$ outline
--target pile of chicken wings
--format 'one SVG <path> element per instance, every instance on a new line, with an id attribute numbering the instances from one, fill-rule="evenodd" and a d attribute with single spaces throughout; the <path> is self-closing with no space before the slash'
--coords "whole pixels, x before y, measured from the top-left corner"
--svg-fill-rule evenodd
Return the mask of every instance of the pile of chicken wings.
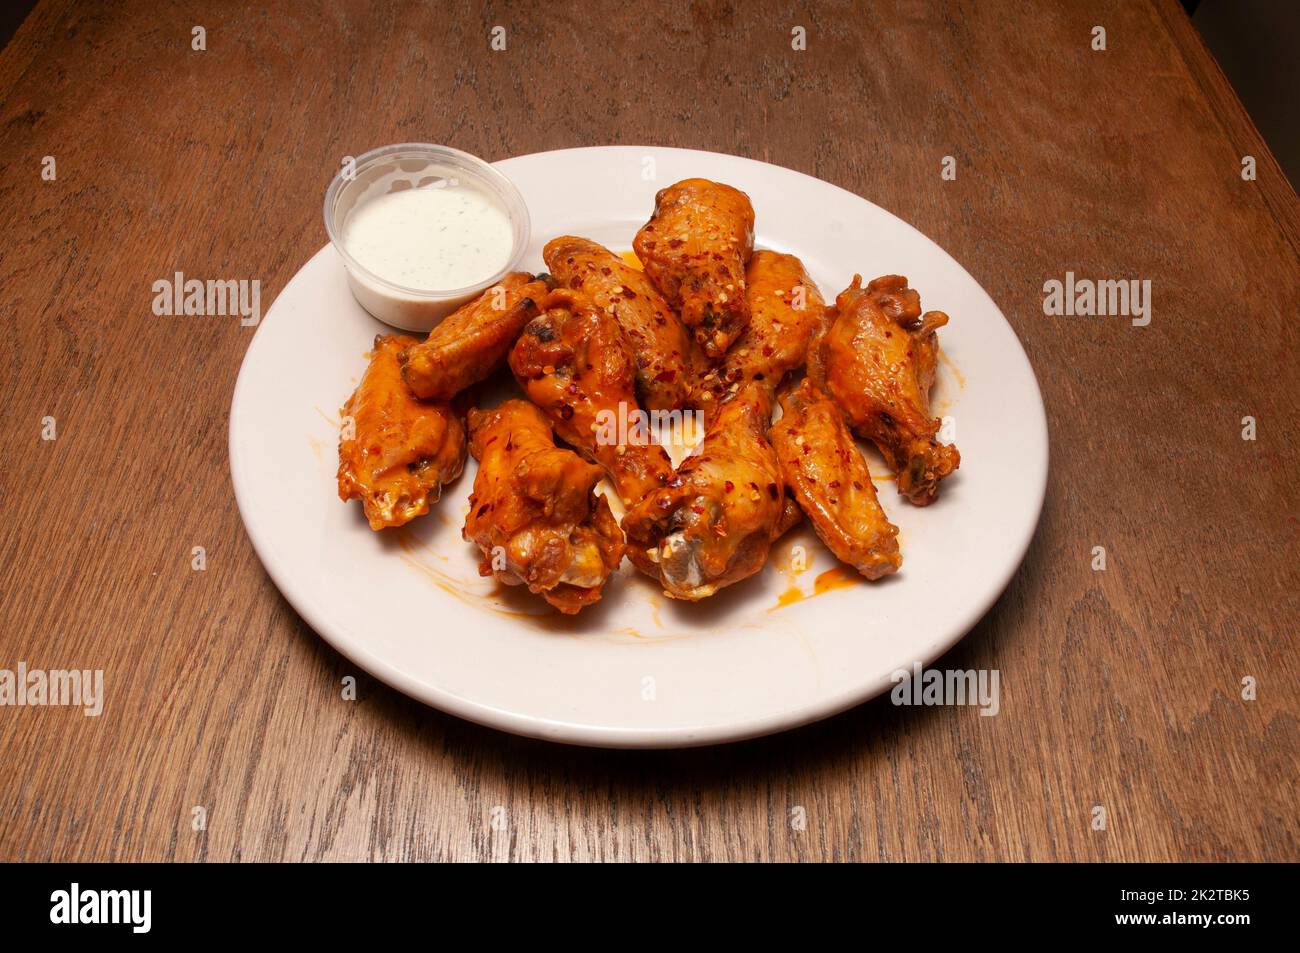
<path id="1" fill-rule="evenodd" d="M 926 506 L 961 459 L 956 447 L 941 443 L 928 401 L 938 355 L 937 330 L 949 321 L 942 311 L 921 312 L 919 295 L 898 275 L 851 283 L 829 307 L 797 257 L 754 248 L 754 212 L 748 195 L 725 184 L 689 178 L 658 192 L 652 216 L 632 243 L 643 270 L 589 239 L 562 235 L 544 246 L 547 274 L 514 273 L 440 323 L 423 342 L 397 333 L 377 336 L 366 373 L 343 409 L 337 486 L 342 500 L 360 499 L 372 530 L 400 526 L 427 512 L 472 453 L 479 464 L 462 536 L 482 551 L 480 574 L 525 587 L 568 615 L 596 601 L 624 556 L 674 598 L 697 601 L 761 571 L 773 541 L 806 516 L 821 539 L 838 558 L 872 581 L 899 570 L 898 528 L 885 515 L 855 435 L 875 444 L 896 477 L 899 493 L 913 505 Z M 663 447 L 644 436 L 642 409 L 701 411 L 706 426 L 701 444 L 675 468 Z M 490 408 L 475 408 L 475 385 L 507 364 L 523 395 Z M 621 520 L 596 485 L 607 477 L 615 490 Z"/>

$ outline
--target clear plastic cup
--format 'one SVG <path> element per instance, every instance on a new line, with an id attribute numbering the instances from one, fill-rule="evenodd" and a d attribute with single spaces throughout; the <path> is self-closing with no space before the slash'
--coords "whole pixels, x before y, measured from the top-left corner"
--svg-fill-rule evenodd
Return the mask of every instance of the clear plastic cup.
<path id="1" fill-rule="evenodd" d="M 529 244 L 531 223 L 523 198 L 512 182 L 485 161 L 461 151 L 437 144 L 408 143 L 381 147 L 356 158 L 355 167 L 344 167 L 333 179 L 324 199 L 324 219 L 329 239 L 345 263 L 352 295 L 368 312 L 385 323 L 404 330 L 427 333 L 445 317 L 489 288 L 518 266 Z M 349 216 L 365 202 L 397 190 L 432 187 L 441 180 L 469 185 L 498 203 L 507 215 L 513 230 L 513 247 L 509 261 L 495 275 L 464 288 L 418 288 L 401 285 L 374 273 L 356 260 L 343 242 Z"/>

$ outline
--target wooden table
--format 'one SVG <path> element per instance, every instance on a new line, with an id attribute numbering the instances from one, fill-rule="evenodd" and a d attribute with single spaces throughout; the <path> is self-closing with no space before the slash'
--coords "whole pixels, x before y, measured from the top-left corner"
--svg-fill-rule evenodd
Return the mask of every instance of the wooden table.
<path id="1" fill-rule="evenodd" d="M 318 15 L 288 1 L 197 15 L 173 6 L 43 0 L 0 56 L 5 386 L 0 667 L 103 668 L 108 696 L 100 718 L 66 708 L 0 708 L 0 857 L 7 859 L 854 859 L 1276 859 L 1300 857 L 1297 621 L 1300 220 L 1296 196 L 1174 0 L 1072 4 L 794 5 L 700 0 L 681 16 L 654 2 L 566 12 L 564 3 L 433 11 L 434 3 L 343 2 Z M 260 566 L 235 510 L 227 464 L 227 408 L 251 330 L 234 318 L 154 316 L 152 282 L 173 275 L 261 280 L 265 306 L 324 240 L 320 194 L 344 155 L 407 140 L 447 142 L 490 159 L 585 144 L 645 143 L 725 151 L 789 166 L 869 197 L 936 239 L 971 271 L 1013 323 L 1040 378 L 1050 422 L 1052 469 L 1043 521 L 1022 569 L 1000 602 L 939 666 L 1001 670 L 1001 714 L 985 719 L 972 709 L 895 709 L 886 698 L 784 736 L 708 750 L 647 753 L 580 750 L 514 738 L 429 710 L 353 669 L 290 610 Z M 1150 279 L 1154 320 L 1044 315 L 1043 283 L 1069 272 L 1085 278 Z M 340 678 L 359 675 L 357 703 L 340 700 Z M 492 26 L 506 26 L 507 50 L 488 49 Z M 806 27 L 807 50 L 791 50 L 793 26 Z M 192 547 L 206 547 L 207 571 L 192 570 Z M 1092 50 L 1093 26 L 1105 26 L 1107 50 Z M 194 25 L 205 27 L 206 51 L 191 49 Z M 1095 546 L 1106 547 L 1107 571 L 1092 570 Z M 1242 180 L 1245 155 L 1256 157 L 1257 179 Z M 941 178 L 943 156 L 955 157 L 956 179 Z M 1242 439 L 1245 416 L 1256 418 L 1257 440 Z"/>

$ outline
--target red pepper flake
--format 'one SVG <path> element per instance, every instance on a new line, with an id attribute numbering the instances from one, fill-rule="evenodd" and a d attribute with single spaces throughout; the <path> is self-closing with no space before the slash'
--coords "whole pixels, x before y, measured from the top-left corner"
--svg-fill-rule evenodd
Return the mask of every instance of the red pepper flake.
<path id="1" fill-rule="evenodd" d="M 725 491 L 729 493 L 735 490 L 734 484 L 731 480 L 727 480 L 724 485 Z"/>

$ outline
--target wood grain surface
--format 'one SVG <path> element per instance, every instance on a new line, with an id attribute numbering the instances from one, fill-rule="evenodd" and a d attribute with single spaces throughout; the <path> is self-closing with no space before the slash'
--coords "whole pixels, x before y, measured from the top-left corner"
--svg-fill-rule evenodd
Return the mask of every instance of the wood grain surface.
<path id="1" fill-rule="evenodd" d="M 658 4 L 274 2 L 247 7 L 42 0 L 0 56 L 0 296 L 4 343 L 0 667 L 103 668 L 107 698 L 100 718 L 67 708 L 0 707 L 0 858 L 94 860 L 582 860 L 1199 860 L 1300 858 L 1298 635 L 1300 213 L 1294 193 L 1176 2 L 796 4 L 726 0 Z M 261 280 L 264 307 L 324 241 L 320 196 L 343 156 L 409 140 L 445 142 L 491 159 L 564 147 L 620 143 L 692 147 L 770 160 L 868 196 L 942 244 L 990 292 L 1020 336 L 1040 379 L 1050 423 L 1052 468 L 1043 520 L 1023 566 L 1001 601 L 938 666 L 1001 671 L 1001 714 L 987 719 L 971 708 L 898 709 L 885 698 L 784 736 L 706 750 L 640 753 L 575 749 L 505 736 L 423 707 L 352 668 L 291 611 L 259 564 L 235 508 L 227 464 L 227 410 L 251 330 L 232 317 L 155 317 L 152 282 L 172 275 Z M 1151 280 L 1153 321 L 1044 315 L 1043 283 L 1070 270 L 1083 277 Z M 488 49 L 493 25 L 507 27 L 507 51 Z M 358 675 L 358 700 L 340 698 L 340 679 Z M 207 547 L 207 571 L 191 570 L 191 547 Z M 1092 571 L 1092 547 L 1106 547 L 1108 570 Z M 807 50 L 791 50 L 793 26 L 807 28 Z M 1107 50 L 1091 49 L 1093 25 L 1106 27 Z M 192 26 L 206 28 L 206 51 L 191 49 Z M 1241 178 L 1245 155 L 1257 157 L 1258 179 Z M 56 157 L 57 179 L 41 178 L 43 157 Z M 1256 418 L 1257 440 L 1242 439 L 1244 416 Z M 57 440 L 41 439 L 44 417 L 56 419 Z M 956 180 L 939 175 L 946 155 L 956 158 Z"/>

